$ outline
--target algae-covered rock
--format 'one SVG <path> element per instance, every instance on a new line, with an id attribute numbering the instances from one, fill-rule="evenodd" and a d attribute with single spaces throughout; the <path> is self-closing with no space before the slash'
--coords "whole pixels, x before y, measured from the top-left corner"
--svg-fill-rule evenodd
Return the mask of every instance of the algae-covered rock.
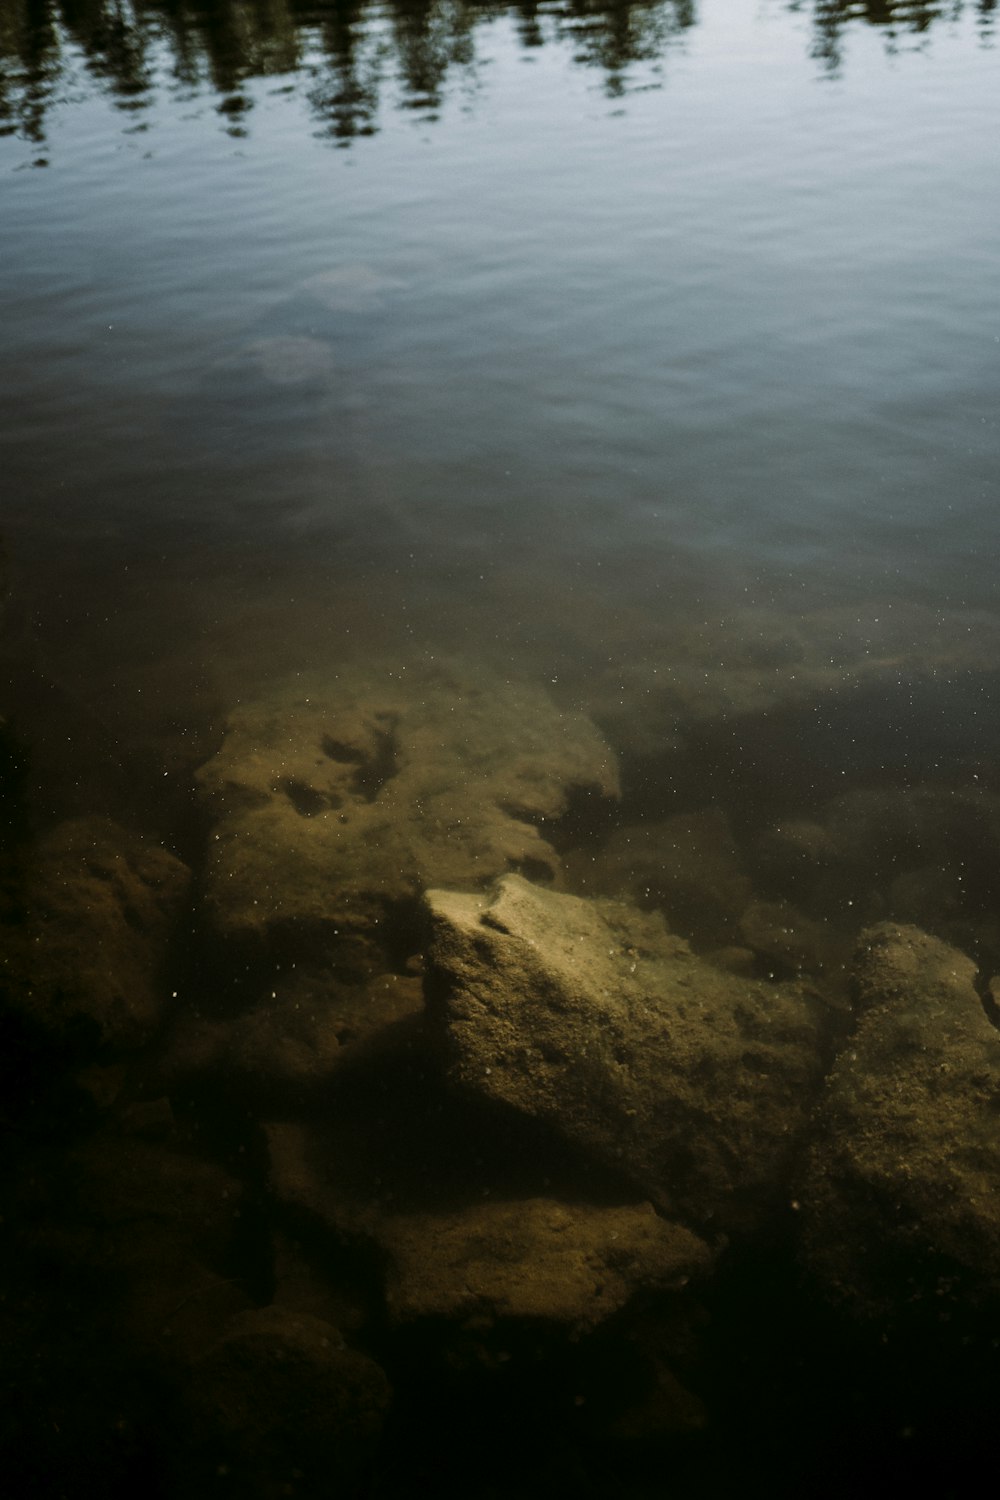
<path id="1" fill-rule="evenodd" d="M 865 1318 L 967 1318 L 987 1306 L 994 1318 L 1000 1309 L 1000 1035 L 987 1016 L 975 986 L 976 966 L 966 955 L 911 926 L 884 923 L 863 933 L 855 965 L 857 1028 L 833 1067 L 818 1106 L 815 1136 L 798 1194 L 802 1217 L 802 1252 L 810 1271 L 834 1302 Z"/>
<path id="2" fill-rule="evenodd" d="M 431 929 L 426 987 L 430 1016 L 444 1044 L 452 1078 L 464 1088 L 540 1120 L 630 1178 L 664 1210 L 705 1228 L 732 1229 L 759 1221 L 781 1191 L 821 1073 L 819 1030 L 813 1004 L 797 984 L 760 984 L 728 974 L 695 957 L 686 942 L 669 934 L 660 916 L 612 902 L 592 902 L 539 889 L 518 876 L 507 876 L 486 896 L 433 891 L 427 898 Z"/>
<path id="3" fill-rule="evenodd" d="M 382 938 L 387 916 L 397 917 L 430 884 L 480 887 L 508 869 L 522 870 L 555 884 L 560 881 L 560 858 L 546 835 L 546 824 L 559 819 L 577 796 L 616 797 L 617 775 L 613 754 L 591 723 L 579 712 L 560 710 L 539 687 L 441 670 L 346 678 L 305 688 L 298 680 L 230 712 L 224 744 L 197 775 L 202 796 L 215 817 L 205 884 L 206 910 L 219 931 L 229 937 L 276 938 L 294 929 L 299 943 L 307 937 L 324 950 L 335 949 L 345 967 L 371 972 L 385 966 Z"/>
<path id="4" fill-rule="evenodd" d="M 88 817 L 62 822 L 41 840 L 27 863 L 18 909 L 3 930 L 0 980 L 7 1003 L 56 1040 L 83 1037 L 117 1050 L 145 1043 L 159 1023 L 167 993 L 161 972 L 169 935 L 188 895 L 190 871 L 174 855 L 105 819 Z"/>

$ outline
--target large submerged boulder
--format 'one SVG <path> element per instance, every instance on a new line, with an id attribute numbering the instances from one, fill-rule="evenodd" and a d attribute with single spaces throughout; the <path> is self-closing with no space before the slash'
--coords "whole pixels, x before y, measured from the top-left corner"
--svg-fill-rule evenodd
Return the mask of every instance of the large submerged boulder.
<path id="1" fill-rule="evenodd" d="M 217 930 L 228 938 L 308 939 L 323 952 L 335 949 L 344 967 L 367 973 L 385 966 L 381 935 L 387 918 L 415 903 L 427 885 L 481 886 L 512 868 L 558 885 L 561 877 L 560 857 L 546 835 L 546 825 L 564 816 L 576 797 L 613 798 L 619 792 L 614 755 L 587 717 L 558 708 L 542 689 L 498 679 L 467 678 L 439 667 L 432 672 L 344 678 L 310 688 L 297 679 L 265 699 L 240 705 L 230 714 L 224 744 L 197 775 L 202 796 L 215 818 L 205 882 L 205 907 Z"/>
<path id="2" fill-rule="evenodd" d="M 866 1320 L 928 1318 L 935 1321 L 977 1318 L 986 1307 L 994 1320 L 1000 1308 L 1000 1034 L 990 1021 L 975 986 L 976 964 L 961 952 L 911 926 L 884 923 L 863 933 L 855 970 L 857 1027 L 830 1073 L 817 1114 L 815 1136 L 798 1196 L 802 1217 L 804 1257 L 811 1272 L 835 1304 Z"/>
<path id="3" fill-rule="evenodd" d="M 757 1223 L 783 1189 L 821 1072 L 820 1022 L 810 994 L 797 984 L 758 983 L 723 972 L 695 956 L 686 942 L 670 934 L 660 916 L 617 903 L 591 901 L 543 890 L 512 874 L 483 896 L 432 890 L 427 897 L 431 928 L 426 989 L 430 1018 L 443 1040 L 452 1077 L 462 1087 L 541 1121 L 629 1178 L 663 1210 L 705 1230 L 742 1228 Z"/>

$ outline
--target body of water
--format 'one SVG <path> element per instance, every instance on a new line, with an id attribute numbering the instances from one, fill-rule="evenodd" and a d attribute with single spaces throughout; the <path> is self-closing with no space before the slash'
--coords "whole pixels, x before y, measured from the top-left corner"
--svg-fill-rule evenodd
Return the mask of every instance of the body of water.
<path id="1" fill-rule="evenodd" d="M 306 1004 L 273 977 L 283 964 L 309 971 L 308 1003 L 339 1007 L 335 1048 L 368 1033 L 356 1009 L 386 975 L 388 1037 L 425 972 L 429 1004 L 456 979 L 426 929 L 425 886 L 484 889 L 507 869 L 573 897 L 621 899 L 662 916 L 713 972 L 804 988 L 820 1010 L 822 1070 L 836 1081 L 859 983 L 851 955 L 863 930 L 892 921 L 970 958 L 988 1022 L 1000 991 L 1000 634 L 998 52 L 993 3 L 657 0 L 634 4 L 304 3 L 0 0 L 0 535 L 5 573 L 0 635 L 12 1141 L 12 1464 L 31 1494 L 99 1494 L 207 1492 L 231 1469 L 239 1494 L 713 1495 L 848 1492 L 834 1431 L 840 1421 L 873 1475 L 941 1462 L 941 1494 L 963 1492 L 944 1424 L 913 1449 L 941 1389 L 919 1358 L 885 1369 L 878 1339 L 837 1314 L 827 1274 L 783 1218 L 806 1166 L 788 1165 L 775 1214 L 721 1242 L 693 1209 L 686 1219 L 723 1259 L 704 1292 L 711 1332 L 642 1282 L 611 1333 L 532 1308 L 481 1349 L 444 1294 L 399 1329 L 378 1266 L 408 1264 L 403 1231 L 376 1218 L 383 1177 L 418 1218 L 476 1170 L 430 1134 L 407 1155 L 403 1100 L 426 1123 L 454 1106 L 426 1041 L 382 1042 L 317 1104 L 315 1061 L 260 1081 L 241 1019 Z M 149 1350 L 150 1323 L 196 1295 L 177 1266 L 205 1261 L 184 1236 L 162 1255 L 115 1240 L 141 1141 L 183 1199 L 170 1159 L 229 1174 L 248 1197 L 239 1247 L 211 1273 L 243 1296 L 174 1364 Z M 243 1389 L 227 1321 L 279 1307 L 316 1318 L 380 1376 L 337 1375 L 327 1397 L 361 1402 L 335 1431 L 363 1456 L 326 1479 L 317 1427 L 281 1430 L 254 1450 L 233 1404 L 272 1400 L 266 1372 Z M 101 1012 L 97 1043 L 31 1013 L 26 940 L 77 970 L 96 942 L 120 1009 L 150 984 L 152 1021 L 124 1040 Z M 122 886 L 109 901 L 152 946 L 125 957 L 93 894 L 65 897 L 84 840 L 137 870 L 130 839 L 177 861 L 194 885 L 155 920 Z M 535 1202 L 544 1186 L 505 1178 L 499 1158 L 519 1112 L 484 1088 L 452 1128 L 481 1141 L 485 1192 Z M 317 1146 L 332 1112 L 337 1153 L 366 1164 L 336 1209 L 287 1164 L 292 1126 Z M 561 1126 L 555 1197 L 618 1204 L 630 1191 L 670 1215 L 641 1171 L 608 1184 Z M 996 1304 L 953 1272 L 956 1327 L 977 1308 L 1000 1339 Z M 167 1473 L 149 1412 L 161 1399 L 184 1461 Z M 531 1411 L 543 1413 L 470 1480 L 466 1464 Z M 322 844 L 319 823 L 357 808 L 357 844 Z M 825 1404 L 845 1377 L 861 1394 L 807 1422 L 797 1385 Z M 100 1206 L 86 1233 L 61 1188 L 67 1171 Z M 128 1158 L 111 1188 L 96 1164 L 107 1139 Z M 240 821 L 280 792 L 289 823 Z M 637 1385 L 631 1407 L 596 1376 L 601 1364 Z M 100 1345 L 102 1377 L 84 1394 L 75 1381 Z M 985 1191 L 998 1195 L 996 1146 L 984 1145 Z M 137 1216 L 178 1222 L 169 1193 Z M 262 1052 L 296 1050 L 279 1019 Z M 935 1234 L 914 1207 L 919 1265 Z M 976 1389 L 987 1366 L 972 1362 L 954 1389 Z M 900 1251 L 900 1308 L 916 1274 Z M 794 1331 L 819 1328 L 816 1362 Z M 168 866 L 140 879 L 163 894 Z M 870 1422 L 860 1405 L 890 1390 Z"/>

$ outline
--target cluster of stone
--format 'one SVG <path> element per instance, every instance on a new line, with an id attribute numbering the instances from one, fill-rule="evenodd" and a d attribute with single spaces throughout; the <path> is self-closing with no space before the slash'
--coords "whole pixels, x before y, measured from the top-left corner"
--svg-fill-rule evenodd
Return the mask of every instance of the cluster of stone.
<path id="1" fill-rule="evenodd" d="M 688 1441 L 706 1426 L 697 1373 L 704 1301 L 721 1256 L 793 1222 L 799 1275 L 830 1308 L 857 1327 L 940 1327 L 943 1312 L 966 1339 L 996 1320 L 1000 1276 L 1000 1048 L 994 991 L 945 937 L 897 922 L 865 925 L 854 958 L 819 912 L 856 870 L 859 819 L 869 831 L 867 854 L 920 846 L 940 809 L 929 792 L 862 810 L 854 793 L 827 806 L 822 821 L 778 824 L 759 835 L 752 861 L 773 876 L 762 899 L 726 818 L 716 809 L 591 835 L 620 795 L 614 754 L 592 722 L 537 689 L 436 668 L 420 676 L 289 685 L 233 711 L 218 750 L 196 775 L 208 826 L 206 865 L 194 875 L 173 854 L 104 819 L 74 818 L 40 839 L 4 893 L 3 1018 L 35 1047 L 69 1060 L 77 1136 L 55 1175 L 40 1174 L 30 1151 L 8 1199 L 23 1262 L 84 1278 L 125 1362 L 107 1388 L 119 1392 L 150 1367 L 171 1391 L 164 1469 L 176 1494 L 198 1492 L 218 1473 L 246 1496 L 362 1492 L 400 1378 L 499 1380 L 513 1368 L 561 1370 L 551 1399 L 571 1409 L 583 1371 L 600 1397 L 599 1441 L 643 1445 Z M 194 926 L 209 977 L 176 980 L 177 934 Z M 94 1327 L 54 1341 L 67 1371 L 83 1368 Z M 617 1392 L 603 1370 L 609 1338 L 628 1377 Z M 903 896 L 934 903 L 916 865 Z M 194 1127 L 218 1116 L 228 1121 L 212 1145 Z M 36 1329 L 12 1345 L 29 1367 Z M 591 880 L 620 899 L 581 895 Z"/>

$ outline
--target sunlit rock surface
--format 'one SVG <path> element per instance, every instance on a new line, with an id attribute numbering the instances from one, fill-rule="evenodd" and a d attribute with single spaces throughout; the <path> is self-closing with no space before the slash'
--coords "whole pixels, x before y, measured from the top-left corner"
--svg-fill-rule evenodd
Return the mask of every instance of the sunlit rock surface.
<path id="1" fill-rule="evenodd" d="M 546 825 L 563 817 L 578 798 L 608 799 L 618 794 L 615 756 L 588 719 L 578 712 L 559 710 L 541 689 L 479 674 L 474 680 L 437 668 L 430 672 L 345 677 L 310 689 L 294 680 L 268 698 L 234 708 L 221 749 L 198 773 L 199 788 L 215 819 L 205 883 L 206 908 L 218 931 L 230 937 L 282 937 L 294 927 L 296 943 L 308 937 L 323 949 L 335 948 L 346 967 L 377 972 L 386 920 L 414 902 L 428 884 L 480 886 L 511 868 L 557 884 L 561 876 L 560 857 L 546 835 Z"/>
<path id="2" fill-rule="evenodd" d="M 106 819 L 91 816 L 60 823 L 34 849 L 0 946 L 0 979 L 8 1004 L 55 1039 L 91 1041 L 113 1048 L 131 1048 L 146 1041 L 158 1025 L 167 994 L 162 969 L 168 938 L 188 896 L 191 873 L 175 856 Z"/>
<path id="3" fill-rule="evenodd" d="M 811 1271 L 835 1302 L 868 1319 L 925 1317 L 934 1322 L 975 1320 L 985 1307 L 994 1319 L 1000 1308 L 1000 1034 L 990 1021 L 975 987 L 976 965 L 969 957 L 911 926 L 885 923 L 863 933 L 856 968 L 858 1026 L 831 1071 L 818 1108 L 815 1140 L 798 1196 L 803 1222 L 803 1253 Z"/>
<path id="4" fill-rule="evenodd" d="M 820 1030 L 813 1003 L 797 984 L 759 984 L 724 973 L 695 957 L 686 942 L 669 934 L 660 916 L 612 902 L 593 902 L 541 890 L 518 876 L 507 876 L 489 896 L 430 891 L 427 900 L 432 927 L 427 984 L 428 1007 L 444 1043 L 452 1077 L 461 1086 L 540 1120 L 627 1175 L 663 1208 L 703 1228 L 743 1228 L 768 1212 L 785 1179 L 821 1073 Z"/>

